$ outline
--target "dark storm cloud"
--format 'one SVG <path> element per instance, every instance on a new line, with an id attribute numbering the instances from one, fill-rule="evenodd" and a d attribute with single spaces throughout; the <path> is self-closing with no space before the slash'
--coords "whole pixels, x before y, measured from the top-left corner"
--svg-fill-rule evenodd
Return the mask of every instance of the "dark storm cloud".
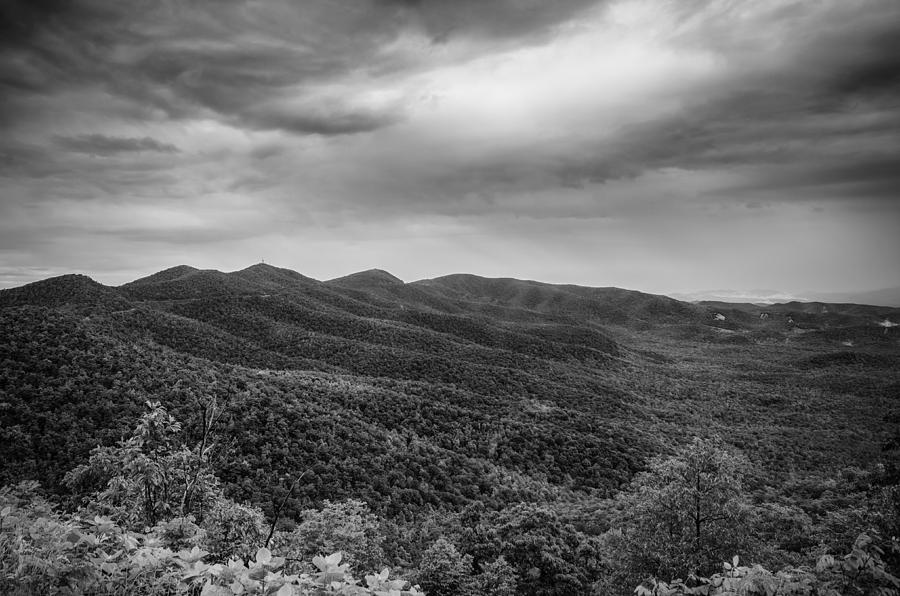
<path id="1" fill-rule="evenodd" d="M 9 123 L 26 110 L 29 97 L 56 93 L 65 88 L 98 88 L 176 119 L 216 114 L 234 124 L 255 127 L 286 127 L 288 131 L 328 135 L 371 130 L 385 120 L 364 109 L 358 114 L 336 111 L 333 125 L 322 121 L 329 113 L 276 114 L 258 110 L 255 106 L 290 91 L 292 96 L 304 92 L 303 85 L 313 85 L 354 70 L 385 66 L 372 57 L 380 44 L 395 37 L 399 26 L 362 3 L 336 11 L 325 2 L 250 5 L 242 2 L 210 2 L 184 3 L 131 1 L 105 4 L 82 2 L 13 2 L 4 6 L 4 50 L 0 60 L 0 82 L 8 97 L 0 103 L 0 122 Z M 370 16 L 372 29 L 365 27 Z"/>
<path id="2" fill-rule="evenodd" d="M 112 137 L 100 134 L 88 134 L 75 136 L 56 136 L 55 140 L 58 145 L 70 151 L 102 156 L 107 156 L 119 153 L 141 152 L 146 151 L 164 153 L 178 153 L 178 149 L 174 144 L 165 143 L 149 137 Z"/>
<path id="3" fill-rule="evenodd" d="M 0 46 L 3 50 L 0 63 L 0 82 L 9 89 L 28 91 L 47 91 L 80 81 L 86 76 L 93 83 L 108 67 L 105 54 L 112 49 L 117 41 L 130 38 L 126 28 L 118 29 L 124 16 L 121 5 L 57 0 L 9 0 L 0 7 Z"/>
<path id="4" fill-rule="evenodd" d="M 293 110 L 257 107 L 283 95 L 300 96 L 311 87 L 348 74 L 369 72 L 381 75 L 416 65 L 428 56 L 389 56 L 380 51 L 404 32 L 424 31 L 437 43 L 458 37 L 479 39 L 482 43 L 543 34 L 594 3 L 588 0 L 567 0 L 553 4 L 534 0 L 503 0 L 495 2 L 401 2 L 381 0 L 338 4 L 328 1 L 251 3 L 234 1 L 179 3 L 135 0 L 109 3 L 88 0 L 28 2 L 13 0 L 0 8 L 5 50 L 0 60 L 0 83 L 11 97 L 0 103 L 0 123 L 21 112 L 24 100 L 35 93 L 49 94 L 66 87 L 95 86 L 145 107 L 169 118 L 180 119 L 214 114 L 239 127 L 280 129 L 299 134 L 338 135 L 370 131 L 395 123 L 402 115 L 402 105 L 378 110 L 363 106 L 333 108 L 301 106 Z"/>
<path id="5" fill-rule="evenodd" d="M 555 26 L 568 21 L 581 12 L 598 4 L 597 0 L 559 0 L 552 2 L 541 0 L 495 0 L 487 2 L 480 0 L 381 0 L 383 5 L 401 7 L 412 12 L 432 37 L 439 41 L 459 36 L 467 36 L 496 39 L 526 37 L 543 34 Z"/>
<path id="6" fill-rule="evenodd" d="M 363 111 L 318 110 L 300 114 L 284 110 L 270 110 L 266 111 L 252 110 L 244 116 L 244 122 L 256 127 L 267 129 L 271 128 L 304 134 L 314 134 L 332 136 L 374 131 L 389 125 L 398 120 L 400 115 L 393 113 L 367 113 Z"/>
<path id="7" fill-rule="evenodd" d="M 827 79 L 831 91 L 839 96 L 851 95 L 873 96 L 884 96 L 890 94 L 896 99 L 896 94 L 900 89 L 900 53 L 897 48 L 897 37 L 900 32 L 900 20 L 895 16 L 881 23 L 882 30 L 877 30 L 867 39 L 856 41 L 855 47 L 843 48 L 849 54 L 838 54 L 845 56 L 846 63 Z M 841 40 L 835 40 L 839 45 Z"/>
<path id="8" fill-rule="evenodd" d="M 8 0 L 0 5 L 0 46 L 13 46 L 30 41 L 35 32 L 46 25 L 49 20 L 64 14 L 72 8 L 72 3 L 65 0 Z"/>

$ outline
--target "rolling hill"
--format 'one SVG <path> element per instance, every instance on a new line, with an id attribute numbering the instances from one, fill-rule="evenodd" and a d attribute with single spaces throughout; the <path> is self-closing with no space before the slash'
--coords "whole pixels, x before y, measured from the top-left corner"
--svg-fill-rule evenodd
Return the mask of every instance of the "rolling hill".
<path id="1" fill-rule="evenodd" d="M 369 289 L 387 286 L 392 286 L 403 285 L 403 281 L 388 272 L 378 269 L 371 269 L 366 271 L 356 273 L 330 280 L 326 283 L 333 285 L 359 289 Z"/>
<path id="2" fill-rule="evenodd" d="M 0 291 L 0 307 L 6 307 L 30 305 L 52 308 L 63 307 L 102 307 L 112 309 L 127 307 L 129 303 L 117 289 L 103 285 L 84 275 L 76 274 L 68 274 L 47 279 L 22 286 Z"/>
<path id="3" fill-rule="evenodd" d="M 195 429 L 200 405 L 215 397 L 227 414 L 219 430 L 226 448 L 218 472 L 232 497 L 269 507 L 283 477 L 308 469 L 307 480 L 287 501 L 288 516 L 325 499 L 362 497 L 387 516 L 411 515 L 429 508 L 456 510 L 476 502 L 495 508 L 522 500 L 579 502 L 612 496 L 655 454 L 664 453 L 695 435 L 720 434 L 749 455 L 759 469 L 757 489 L 799 470 L 818 473 L 872 460 L 891 435 L 899 407 L 890 395 L 900 381 L 898 332 L 876 325 L 887 317 L 900 321 L 898 309 L 838 304 L 743 305 L 720 303 L 691 304 L 635 291 L 454 275 L 406 283 L 381 269 L 321 282 L 287 269 L 260 264 L 233 273 L 177 266 L 114 288 L 81 276 L 63 276 L 0 292 L 0 403 L 0 482 L 15 481 L 33 470 L 51 490 L 61 490 L 61 477 L 96 444 L 112 444 L 126 433 L 146 400 L 160 400 Z"/>

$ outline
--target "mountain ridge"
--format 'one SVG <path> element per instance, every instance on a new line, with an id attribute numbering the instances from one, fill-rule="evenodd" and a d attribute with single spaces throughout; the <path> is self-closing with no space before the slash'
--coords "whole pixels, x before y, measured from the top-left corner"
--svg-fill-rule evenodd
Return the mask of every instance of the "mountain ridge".
<path id="1" fill-rule="evenodd" d="M 296 271 L 263 263 L 258 263 L 232 272 L 197 268 L 184 264 L 171 267 L 117 286 L 106 286 L 83 274 L 67 274 L 0 290 L 0 304 L 32 300 L 40 303 L 42 299 L 54 303 L 98 301 L 102 295 L 108 300 L 120 298 L 136 300 L 183 300 L 235 295 L 262 295 L 281 292 L 337 292 L 349 298 L 362 296 L 420 306 L 427 302 L 430 308 L 453 310 L 455 303 L 476 304 L 487 312 L 493 312 L 497 305 L 527 310 L 575 314 L 593 313 L 601 320 L 617 324 L 628 318 L 645 321 L 702 318 L 708 314 L 702 309 L 729 306 L 736 308 L 810 311 L 811 305 L 835 305 L 844 311 L 855 306 L 866 307 L 899 308 L 890 305 L 798 299 L 792 295 L 778 294 L 784 302 L 737 302 L 733 300 L 685 300 L 670 296 L 608 286 L 602 287 L 559 284 L 505 277 L 493 278 L 464 273 L 459 273 L 406 282 L 384 270 L 374 268 L 323 281 L 306 276 Z M 610 305 L 606 310 L 595 306 L 598 301 Z M 50 288 L 63 285 L 71 286 L 68 290 Z M 50 300 L 48 293 L 61 294 Z M 674 294 L 688 298 L 695 295 Z"/>

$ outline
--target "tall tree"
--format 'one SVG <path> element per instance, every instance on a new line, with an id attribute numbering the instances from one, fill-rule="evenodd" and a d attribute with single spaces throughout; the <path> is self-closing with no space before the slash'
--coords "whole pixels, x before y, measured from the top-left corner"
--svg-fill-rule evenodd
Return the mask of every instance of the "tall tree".
<path id="1" fill-rule="evenodd" d="M 749 547 L 747 527 L 750 511 L 742 489 L 741 478 L 748 464 L 744 458 L 728 450 L 720 439 L 705 440 L 696 438 L 669 458 L 658 457 L 651 460 L 647 471 L 637 475 L 628 490 L 618 495 L 612 529 L 604 536 L 612 585 L 634 586 L 648 576 L 665 577 L 685 577 L 692 573 L 707 574 L 713 572 L 736 552 L 746 553 Z"/>

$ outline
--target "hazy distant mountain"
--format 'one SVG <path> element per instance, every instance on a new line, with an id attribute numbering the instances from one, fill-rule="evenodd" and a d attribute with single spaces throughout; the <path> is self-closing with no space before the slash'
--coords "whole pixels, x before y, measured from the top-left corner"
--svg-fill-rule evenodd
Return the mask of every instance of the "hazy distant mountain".
<path id="1" fill-rule="evenodd" d="M 836 302 L 862 304 L 895 307 L 900 307 L 900 286 L 865 292 L 849 292 L 839 293 L 807 292 L 805 293 L 810 299 L 825 302 Z"/>
<path id="2" fill-rule="evenodd" d="M 767 289 L 747 290 L 707 290 L 685 293 L 676 293 L 668 294 L 673 298 L 688 302 L 714 302 L 764 304 L 778 304 L 792 302 L 813 302 L 855 304 L 895 307 L 900 307 L 900 286 L 897 287 L 865 292 L 827 292 L 805 291 L 798 294 Z"/>
<path id="3" fill-rule="evenodd" d="M 736 303 L 769 304 L 808 300 L 807 297 L 781 291 L 766 289 L 742 290 L 721 290 L 704 290 L 686 293 L 672 293 L 668 295 L 673 298 L 688 302 L 698 302 L 702 301 Z"/>

